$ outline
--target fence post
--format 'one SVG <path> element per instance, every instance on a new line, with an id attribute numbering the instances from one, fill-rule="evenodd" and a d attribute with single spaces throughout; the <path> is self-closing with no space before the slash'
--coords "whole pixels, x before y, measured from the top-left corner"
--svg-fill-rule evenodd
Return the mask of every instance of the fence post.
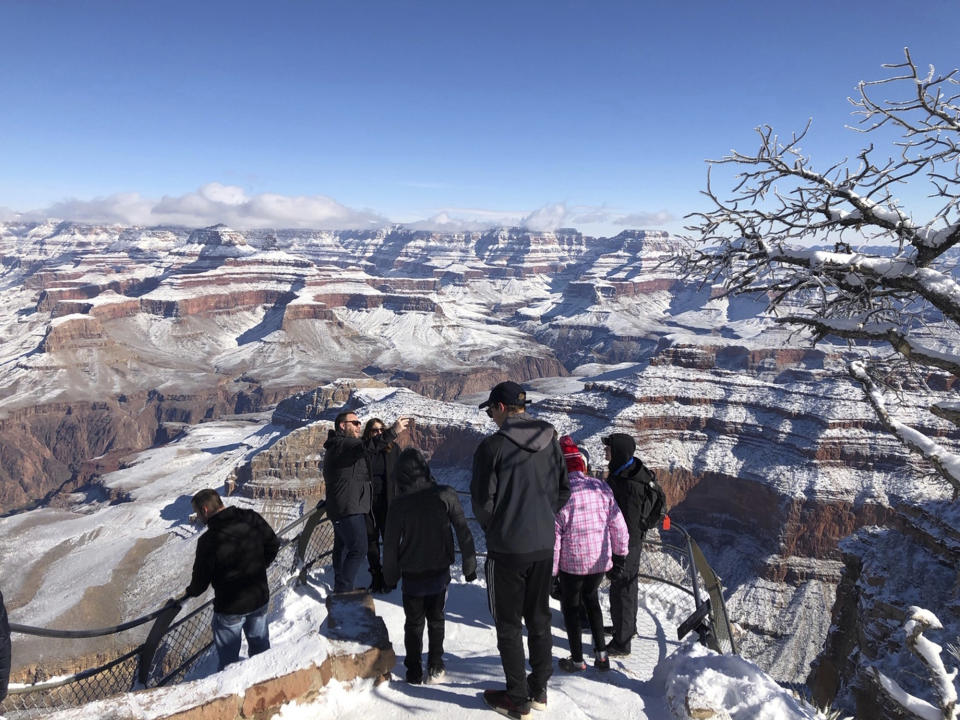
<path id="1" fill-rule="evenodd" d="M 732 654 L 739 654 L 737 648 L 722 592 L 722 587 L 720 579 L 710 566 L 696 542 L 691 540 L 691 548 L 693 552 L 693 559 L 700 574 L 704 578 L 705 588 L 710 596 L 713 609 L 711 619 L 714 625 L 714 635 L 719 639 L 720 634 L 717 630 L 722 629 L 729 640 Z M 722 628 L 717 627 L 718 622 L 724 623 Z"/>

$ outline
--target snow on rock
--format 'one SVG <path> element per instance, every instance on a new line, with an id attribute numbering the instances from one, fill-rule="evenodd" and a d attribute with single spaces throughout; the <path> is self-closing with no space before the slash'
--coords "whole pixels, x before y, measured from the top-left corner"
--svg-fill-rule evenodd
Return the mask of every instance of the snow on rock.
<path id="1" fill-rule="evenodd" d="M 722 656 L 692 641 L 688 641 L 657 668 L 657 676 L 664 681 L 667 701 L 674 718 L 681 720 L 692 718 L 710 718 L 730 720 L 817 720 L 817 711 L 808 704 L 797 699 L 750 661 L 736 656 Z"/>

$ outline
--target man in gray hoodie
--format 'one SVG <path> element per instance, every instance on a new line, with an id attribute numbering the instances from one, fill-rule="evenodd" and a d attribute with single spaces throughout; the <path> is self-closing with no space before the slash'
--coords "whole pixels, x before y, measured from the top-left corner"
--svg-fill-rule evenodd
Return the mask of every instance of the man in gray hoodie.
<path id="1" fill-rule="evenodd" d="M 483 440 L 474 454 L 471 487 L 473 513 L 485 532 L 487 549 L 486 574 L 489 603 L 497 631 L 498 647 L 506 678 L 506 691 L 487 690 L 482 694 L 486 704 L 498 712 L 514 719 L 528 716 L 530 708 L 546 709 L 546 684 L 552 673 L 552 640 L 549 603 L 556 513 L 567 503 L 570 493 L 566 467 L 554 427 L 525 413 L 526 393 L 518 383 L 508 381 L 496 385 L 481 407 L 500 429 Z M 532 673 L 527 681 L 522 636 L 523 623 L 527 629 Z"/>

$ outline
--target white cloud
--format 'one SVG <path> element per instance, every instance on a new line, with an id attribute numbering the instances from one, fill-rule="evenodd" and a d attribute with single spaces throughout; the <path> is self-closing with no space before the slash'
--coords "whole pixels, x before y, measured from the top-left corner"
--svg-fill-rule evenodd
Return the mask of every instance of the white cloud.
<path id="1" fill-rule="evenodd" d="M 167 224 L 201 227 L 221 223 L 240 229 L 263 227 L 295 227 L 319 229 L 349 229 L 379 227 L 390 223 L 386 218 L 371 212 L 351 209 L 326 196 L 287 196 L 265 193 L 248 196 L 242 188 L 210 182 L 193 192 L 178 196 L 165 196 L 158 201 L 146 198 L 137 193 L 121 193 L 89 200 L 67 200 L 43 209 L 21 214 L 19 219 L 36 220 L 52 218 L 81 222 L 138 225 L 162 225 Z"/>
<path id="2" fill-rule="evenodd" d="M 4 206 L 0 206 L 0 222 L 14 222 L 18 221 L 22 218 L 22 214 Z"/>
<path id="3" fill-rule="evenodd" d="M 634 228 L 655 228 L 666 224 L 672 222 L 677 219 L 673 214 L 665 210 L 661 210 L 656 212 L 641 212 L 616 216 L 612 221 L 625 227 Z"/>
<path id="4" fill-rule="evenodd" d="M 377 227 L 390 224 L 386 218 L 370 212 L 351 209 L 326 196 L 287 196 L 271 193 L 264 193 L 248 196 L 240 187 L 211 183 L 201 187 L 195 192 L 176 197 L 166 196 L 151 210 L 156 223 L 173 223 L 193 226 L 221 223 L 238 228 L 271 227 L 293 227 L 323 229 L 348 229 Z"/>
<path id="5" fill-rule="evenodd" d="M 133 193 L 120 193 L 88 200 L 72 199 L 56 203 L 44 209 L 23 213 L 0 207 L 0 222 L 57 219 L 96 224 L 100 223 L 143 226 L 174 225 L 201 227 L 222 223 L 238 229 L 266 228 L 355 229 L 384 227 L 392 221 L 375 211 L 352 209 L 324 195 L 290 196 L 271 193 L 247 194 L 241 187 L 212 182 L 184 195 L 164 196 L 158 201 Z M 568 206 L 565 202 L 547 203 L 536 210 L 494 210 L 478 208 L 440 208 L 426 219 L 402 223 L 410 229 L 447 232 L 480 231 L 500 227 L 523 227 L 535 232 L 553 231 L 562 227 L 572 227 L 614 234 L 625 228 L 659 228 L 676 219 L 672 214 L 664 210 L 653 212 L 639 211 L 629 212 L 604 206 Z"/>
<path id="6" fill-rule="evenodd" d="M 481 231 L 501 227 L 522 227 L 535 232 L 554 231 L 563 227 L 581 228 L 591 226 L 614 235 L 623 229 L 655 229 L 675 220 L 675 216 L 665 210 L 654 212 L 628 212 L 603 206 L 577 206 L 569 207 L 564 203 L 549 203 L 533 211 L 502 211 L 471 208 L 446 208 L 438 210 L 427 219 L 402 223 L 405 227 L 415 230 L 446 232 L 460 232 Z"/>
<path id="7" fill-rule="evenodd" d="M 563 227 L 572 227 L 581 228 L 588 225 L 597 225 L 621 229 L 652 229 L 662 227 L 666 224 L 675 220 L 675 216 L 665 210 L 654 212 L 627 212 L 603 206 L 579 206 L 569 207 L 564 203 L 555 203 L 545 205 L 526 216 L 520 224 L 533 231 L 551 231 Z"/>
<path id="8" fill-rule="evenodd" d="M 438 211 L 427 219 L 402 223 L 409 229 L 445 232 L 465 232 L 482 231 L 497 227 L 512 226 L 520 225 L 525 213 L 521 211 L 500 211 L 470 208 L 445 208 Z"/>
<path id="9" fill-rule="evenodd" d="M 539 232 L 552 231 L 558 228 L 568 226 L 568 220 L 570 216 L 565 203 L 553 203 L 541 207 L 528 215 L 522 220 L 521 225 L 526 228 L 532 231 Z"/>

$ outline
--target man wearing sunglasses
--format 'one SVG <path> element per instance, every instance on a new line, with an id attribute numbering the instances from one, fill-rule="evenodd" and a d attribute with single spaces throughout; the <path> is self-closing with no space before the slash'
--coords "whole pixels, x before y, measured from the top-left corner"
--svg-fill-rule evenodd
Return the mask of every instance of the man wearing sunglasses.
<path id="1" fill-rule="evenodd" d="M 392 427 L 379 434 L 373 434 L 366 439 L 362 437 L 362 424 L 354 411 L 346 411 L 338 415 L 324 445 L 323 473 L 326 487 L 326 511 L 334 526 L 333 566 L 334 572 L 334 592 L 352 591 L 356 586 L 356 577 L 365 560 L 368 546 L 366 515 L 371 511 L 371 479 L 370 456 L 381 451 L 407 428 L 409 418 L 399 418 Z"/>
<path id="2" fill-rule="evenodd" d="M 475 516 L 485 532 L 487 549 L 486 574 L 489 605 L 496 625 L 498 648 L 506 678 L 506 690 L 485 690 L 482 698 L 489 707 L 511 718 L 525 718 L 531 709 L 546 710 L 546 684 L 552 673 L 552 642 L 549 594 L 551 586 L 555 535 L 555 515 L 571 496 L 566 464 L 553 425 L 526 414 L 526 393 L 518 383 L 506 381 L 494 386 L 487 400 L 479 405 L 500 429 L 482 441 L 474 454 L 471 487 L 472 504 Z M 522 632 L 524 623 L 527 629 L 531 674 L 526 678 Z"/>

